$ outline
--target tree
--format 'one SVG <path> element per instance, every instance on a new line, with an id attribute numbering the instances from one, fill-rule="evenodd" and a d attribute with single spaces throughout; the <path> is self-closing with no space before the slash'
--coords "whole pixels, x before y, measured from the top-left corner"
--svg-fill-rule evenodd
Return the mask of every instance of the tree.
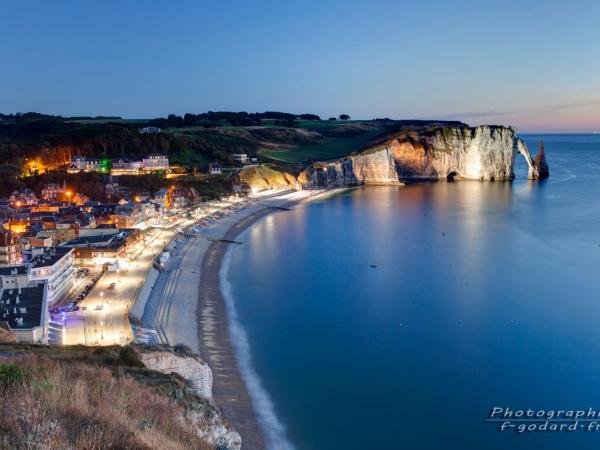
<path id="1" fill-rule="evenodd" d="M 310 114 L 306 113 L 307 114 L 300 114 L 300 119 L 305 120 L 321 120 L 319 116 L 314 114 Z"/>
<path id="2" fill-rule="evenodd" d="M 349 115 L 345 114 L 341 114 L 339 117 L 340 120 L 349 120 L 352 118 Z"/>

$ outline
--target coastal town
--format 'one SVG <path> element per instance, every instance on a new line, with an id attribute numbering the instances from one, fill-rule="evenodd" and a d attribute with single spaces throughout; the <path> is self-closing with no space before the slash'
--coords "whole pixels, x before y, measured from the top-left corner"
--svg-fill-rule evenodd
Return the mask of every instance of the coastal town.
<path id="1" fill-rule="evenodd" d="M 171 172 L 168 157 L 159 153 L 153 153 L 136 162 L 122 158 L 111 161 L 81 156 L 72 156 L 67 172 L 72 173 L 100 172 L 104 174 L 104 190 L 96 201 L 71 188 L 66 182 L 45 184 L 39 193 L 27 188 L 17 190 L 0 203 L 0 326 L 14 334 L 19 342 L 41 344 L 76 345 L 124 345 L 135 340 L 131 324 L 142 315 L 129 319 L 133 307 L 141 301 L 140 296 L 149 296 L 148 289 L 144 290 L 147 280 L 166 269 L 171 253 L 192 227 L 197 232 L 253 203 L 247 188 L 219 199 L 204 200 L 193 187 L 173 185 L 153 192 L 132 194 L 119 186 L 119 175 L 157 173 L 166 178 Z M 220 165 L 215 163 L 210 166 L 213 175 L 221 172 Z M 235 155 L 241 163 L 251 163 L 246 155 Z"/>

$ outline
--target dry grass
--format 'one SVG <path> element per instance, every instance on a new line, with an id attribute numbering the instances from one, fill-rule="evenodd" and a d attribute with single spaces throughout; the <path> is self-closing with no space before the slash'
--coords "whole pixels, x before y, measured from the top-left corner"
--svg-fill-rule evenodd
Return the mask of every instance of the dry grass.
<path id="1" fill-rule="evenodd" d="M 207 449 L 211 447 L 197 437 L 192 423 L 185 419 L 185 410 L 172 400 L 143 385 L 128 375 L 115 373 L 107 368 L 78 362 L 57 361 L 40 355 L 24 354 L 0 358 L 0 448 L 21 449 L 183 449 Z"/>

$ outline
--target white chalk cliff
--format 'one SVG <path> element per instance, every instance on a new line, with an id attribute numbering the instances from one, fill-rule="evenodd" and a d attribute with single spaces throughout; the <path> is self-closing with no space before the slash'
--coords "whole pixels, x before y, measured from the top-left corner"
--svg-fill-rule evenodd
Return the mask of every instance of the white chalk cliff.
<path id="1" fill-rule="evenodd" d="M 472 128 L 465 126 L 454 126 L 404 131 L 369 149 L 334 161 L 317 163 L 307 170 L 305 188 L 355 185 L 384 184 L 398 184 L 413 179 L 466 179 L 488 181 L 513 179 L 515 158 L 517 154 L 523 155 L 529 166 L 529 179 L 539 179 L 539 173 L 529 152 L 523 141 L 515 136 L 515 131 L 511 128 L 499 126 L 481 126 Z"/>

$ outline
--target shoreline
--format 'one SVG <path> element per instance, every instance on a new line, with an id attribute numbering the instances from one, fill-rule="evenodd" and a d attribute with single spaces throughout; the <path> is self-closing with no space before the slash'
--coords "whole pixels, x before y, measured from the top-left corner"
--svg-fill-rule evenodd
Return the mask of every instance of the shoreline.
<path id="1" fill-rule="evenodd" d="M 236 244 L 236 238 L 255 223 L 272 212 L 285 211 L 299 205 L 334 195 L 350 188 L 335 188 L 324 190 L 281 190 L 266 192 L 251 198 L 252 202 L 242 209 L 203 228 L 194 230 L 193 224 L 180 240 L 176 240 L 167 266 L 159 274 L 148 294 L 141 319 L 141 326 L 151 331 L 157 343 L 172 346 L 183 343 L 204 360 L 212 370 L 212 401 L 221 411 L 242 438 L 242 448 L 254 449 L 269 448 L 285 449 L 292 447 L 285 441 L 282 425 L 278 422 L 269 399 L 250 363 L 249 347 L 244 330 L 236 319 L 235 303 L 225 288 L 229 287 L 226 277 L 231 246 Z"/>
<path id="2" fill-rule="evenodd" d="M 265 419 L 260 420 L 261 413 L 254 406 L 258 400 L 256 396 L 260 392 L 260 403 L 270 402 L 266 393 L 260 386 L 260 381 L 252 369 L 244 329 L 233 319 L 237 319 L 234 302 L 224 291 L 223 280 L 227 276 L 228 264 L 224 264 L 231 249 L 231 241 L 235 241 L 238 236 L 261 219 L 273 212 L 333 195 L 348 189 L 343 188 L 319 191 L 297 199 L 289 199 L 274 197 L 270 200 L 278 200 L 278 204 L 264 206 L 241 217 L 232 224 L 219 240 L 212 241 L 204 253 L 201 264 L 198 297 L 196 313 L 198 348 L 200 356 L 213 371 L 213 397 L 215 402 L 242 438 L 242 448 L 255 449 L 267 448 L 265 436 Z M 253 386 L 254 398 L 248 387 L 250 381 Z M 278 442 L 276 447 L 280 448 L 285 442 Z M 235 332 L 238 346 L 234 341 Z M 281 428 L 280 424 L 276 422 L 276 427 Z"/>

